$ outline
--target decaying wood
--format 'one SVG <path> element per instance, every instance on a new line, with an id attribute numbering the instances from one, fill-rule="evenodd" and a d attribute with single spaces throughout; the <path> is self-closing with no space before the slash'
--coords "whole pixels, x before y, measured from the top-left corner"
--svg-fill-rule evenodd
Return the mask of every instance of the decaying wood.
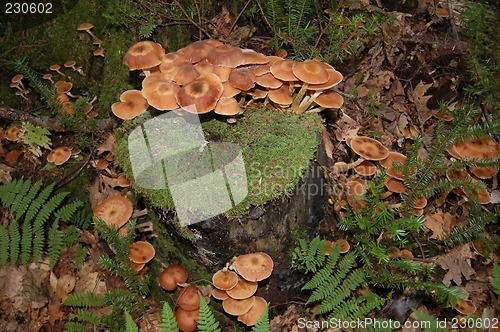
<path id="1" fill-rule="evenodd" d="M 43 127 L 51 131 L 62 132 L 69 132 L 78 130 L 82 130 L 81 124 L 70 126 L 61 124 L 57 118 L 53 118 L 46 116 L 41 116 L 29 113 L 16 109 L 2 106 L 0 109 L 0 117 L 12 121 L 29 122 L 35 125 Z M 106 119 L 100 119 L 94 120 L 98 131 L 109 131 L 115 129 L 118 124 L 116 119 L 110 118 Z M 90 131 L 94 129 L 89 127 L 87 128 L 83 127 L 85 131 Z"/>

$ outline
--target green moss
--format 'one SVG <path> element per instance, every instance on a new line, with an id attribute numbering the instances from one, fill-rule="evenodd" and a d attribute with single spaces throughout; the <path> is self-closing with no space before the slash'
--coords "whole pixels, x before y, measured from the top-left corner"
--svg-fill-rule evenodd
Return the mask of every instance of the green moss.
<path id="1" fill-rule="evenodd" d="M 240 143 L 246 170 L 248 193 L 247 197 L 239 204 L 226 214 L 230 216 L 242 216 L 252 206 L 258 206 L 292 192 L 308 168 L 317 148 L 318 142 L 318 134 L 321 127 L 321 119 L 316 115 L 299 116 L 294 114 L 282 113 L 262 109 L 247 111 L 241 119 L 232 126 L 222 119 L 217 119 L 212 117 L 202 118 L 202 125 L 206 138 L 210 141 Z M 129 124 L 125 124 L 117 138 L 115 153 L 118 162 L 129 176 L 133 178 L 128 153 L 128 133 L 147 117 Z M 134 183 L 133 189 L 148 198 L 152 205 L 168 210 L 173 210 L 173 204 L 171 196 L 168 190 L 150 190 L 142 188 Z"/>

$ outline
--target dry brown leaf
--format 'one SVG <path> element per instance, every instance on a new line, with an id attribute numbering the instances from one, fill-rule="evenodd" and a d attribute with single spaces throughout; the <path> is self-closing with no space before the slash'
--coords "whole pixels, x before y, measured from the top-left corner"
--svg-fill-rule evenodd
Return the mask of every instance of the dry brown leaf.
<path id="1" fill-rule="evenodd" d="M 61 302 L 55 302 L 57 303 L 49 304 L 48 309 L 48 319 L 50 326 L 54 326 L 56 321 L 62 319 L 65 315 L 63 311 L 61 311 Z"/>
<path id="2" fill-rule="evenodd" d="M 436 239 L 440 240 L 445 233 L 449 233 L 453 229 L 457 222 L 456 217 L 447 212 L 448 213 L 444 213 L 439 208 L 435 213 L 426 217 L 424 224 L 427 228 L 433 232 L 431 236 L 432 239 Z"/>
<path id="3" fill-rule="evenodd" d="M 101 146 L 97 148 L 97 155 L 100 155 L 106 152 L 113 152 L 114 148 L 115 140 L 115 138 L 113 134 L 110 134 L 106 140 Z"/>
<path id="4" fill-rule="evenodd" d="M 353 119 L 348 115 L 342 111 L 342 116 L 336 123 L 336 127 L 334 131 L 335 136 L 338 141 L 342 142 L 349 138 L 356 137 L 357 133 L 361 126 Z"/>
<path id="5" fill-rule="evenodd" d="M 11 171 L 12 173 L 15 169 L 11 167 L 4 164 L 0 164 L 0 183 L 5 184 L 10 183 L 12 180 Z"/>
<path id="6" fill-rule="evenodd" d="M 73 290 L 75 287 L 76 280 L 74 275 L 65 274 L 60 277 L 57 282 L 56 291 L 56 296 L 62 301 L 64 301 Z"/>
<path id="7" fill-rule="evenodd" d="M 462 284 L 462 275 L 466 280 L 470 280 L 471 276 L 475 274 L 476 271 L 471 267 L 470 260 L 476 256 L 471 250 L 469 244 L 465 244 L 454 247 L 451 252 L 443 256 L 439 256 L 436 260 L 437 265 L 444 269 L 448 271 L 445 275 L 443 279 L 443 285 L 450 286 L 452 281 L 459 286 Z"/>
<path id="8" fill-rule="evenodd" d="M 326 128 L 324 128 L 322 134 L 322 138 L 325 150 L 325 152 L 328 158 L 333 160 L 333 154 L 334 146 L 331 138 Z"/>
<path id="9" fill-rule="evenodd" d="M 119 191 L 114 189 L 110 186 L 103 182 L 101 178 L 98 176 L 92 185 L 87 185 L 87 189 L 89 192 L 89 199 L 93 210 L 102 200 L 111 196 L 119 195 L 122 193 Z"/>

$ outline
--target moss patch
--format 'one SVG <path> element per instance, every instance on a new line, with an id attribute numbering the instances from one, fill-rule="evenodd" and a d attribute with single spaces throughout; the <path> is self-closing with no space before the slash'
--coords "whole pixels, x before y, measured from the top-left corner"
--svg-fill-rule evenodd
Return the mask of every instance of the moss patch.
<path id="1" fill-rule="evenodd" d="M 205 133 L 205 138 L 210 142 L 217 142 L 240 143 L 246 170 L 248 193 L 247 197 L 227 213 L 228 216 L 243 216 L 251 206 L 258 206 L 276 198 L 290 193 L 296 186 L 309 166 L 317 148 L 318 142 L 318 134 L 321 127 L 321 121 L 318 115 L 300 116 L 293 114 L 275 112 L 264 109 L 247 111 L 233 126 L 222 119 L 217 119 L 212 116 L 206 116 L 201 118 L 202 127 Z M 125 124 L 117 138 L 117 143 L 115 153 L 117 161 L 128 175 L 133 178 L 128 152 L 128 133 L 147 117 Z M 152 205 L 168 210 L 173 210 L 174 206 L 168 189 L 164 190 L 150 190 L 142 188 L 134 183 L 134 190 L 148 198 Z"/>

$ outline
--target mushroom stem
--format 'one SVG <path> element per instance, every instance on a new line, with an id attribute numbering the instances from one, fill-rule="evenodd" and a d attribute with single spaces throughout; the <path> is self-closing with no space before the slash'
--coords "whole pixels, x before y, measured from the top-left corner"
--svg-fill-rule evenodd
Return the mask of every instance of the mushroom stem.
<path id="1" fill-rule="evenodd" d="M 304 113 L 313 103 L 317 97 L 321 94 L 321 91 L 316 91 L 311 97 L 304 102 L 300 104 L 298 108 L 295 112 L 295 113 L 300 114 Z"/>
<path id="2" fill-rule="evenodd" d="M 309 84 L 305 82 L 304 82 L 296 96 L 294 100 L 293 101 L 291 108 L 292 112 L 294 112 L 298 113 L 297 110 L 301 101 L 305 94 L 307 90 Z"/>
<path id="3" fill-rule="evenodd" d="M 86 30 L 85 30 L 93 39 L 94 41 L 98 41 L 101 40 L 88 29 Z"/>
<path id="4" fill-rule="evenodd" d="M 76 99 L 80 96 L 76 95 L 71 94 L 71 92 L 69 91 L 65 93 L 67 94 L 65 95 L 69 95 L 68 96 Z"/>

